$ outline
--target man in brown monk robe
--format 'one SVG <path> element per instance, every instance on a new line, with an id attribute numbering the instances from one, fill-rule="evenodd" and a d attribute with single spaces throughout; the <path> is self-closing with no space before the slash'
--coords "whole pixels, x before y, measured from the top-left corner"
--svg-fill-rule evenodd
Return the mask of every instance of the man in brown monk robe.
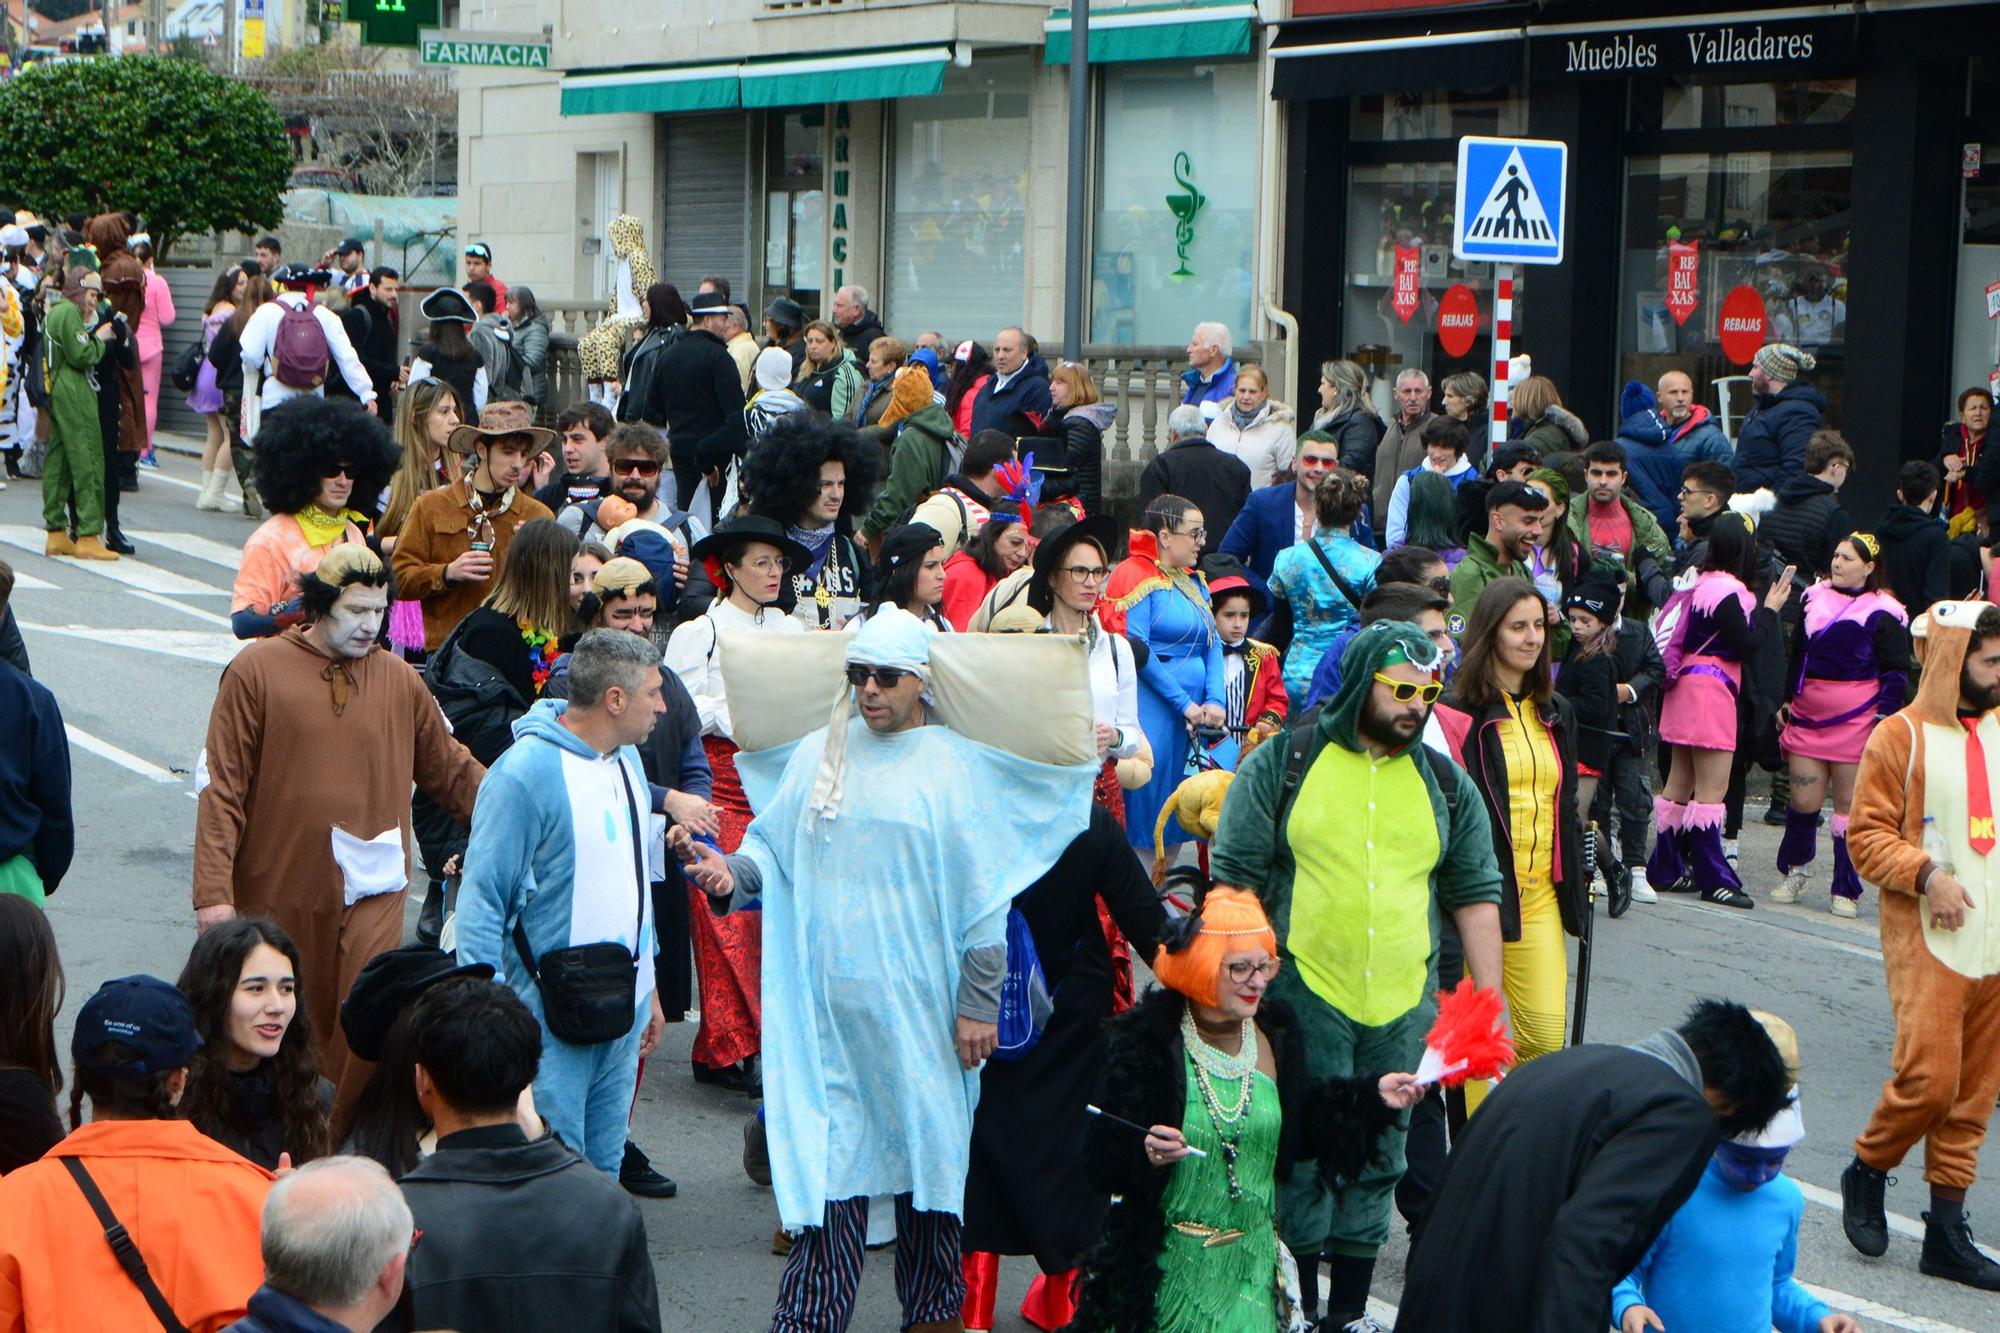
<path id="1" fill-rule="evenodd" d="M 305 623 L 245 647 L 223 672 L 206 737 L 207 784 L 199 796 L 193 894 L 198 931 L 242 913 L 269 916 L 290 934 L 301 950 L 301 991 L 310 1018 L 321 1073 L 340 1085 L 335 1107 L 343 1110 L 364 1081 L 369 1065 L 349 1056 L 336 1009 L 365 962 L 401 943 L 409 868 L 411 788 L 418 785 L 453 817 L 468 824 L 484 769 L 450 733 L 442 714 L 414 668 L 376 645 L 388 597 L 388 570 L 367 546 L 337 544 L 299 584 Z"/>

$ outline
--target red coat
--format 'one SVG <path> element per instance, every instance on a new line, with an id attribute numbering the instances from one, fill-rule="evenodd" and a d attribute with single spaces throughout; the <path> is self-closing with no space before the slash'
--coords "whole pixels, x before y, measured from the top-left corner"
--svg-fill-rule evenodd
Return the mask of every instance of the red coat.
<path id="1" fill-rule="evenodd" d="M 1244 725 L 1253 727 L 1265 720 L 1283 723 L 1289 715 L 1289 701 L 1283 678 L 1281 653 L 1271 645 L 1251 639 L 1246 641 L 1245 668 L 1249 678 L 1244 719 Z"/>

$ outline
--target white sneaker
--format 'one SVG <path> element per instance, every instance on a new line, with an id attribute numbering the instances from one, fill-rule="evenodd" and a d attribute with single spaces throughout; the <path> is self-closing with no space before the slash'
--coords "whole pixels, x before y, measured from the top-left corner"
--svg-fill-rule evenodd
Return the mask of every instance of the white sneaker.
<path id="1" fill-rule="evenodd" d="M 1634 903 L 1645 904 L 1657 904 L 1659 900 L 1659 895 L 1641 874 L 1633 877 L 1631 888 L 1631 898 Z"/>
<path id="2" fill-rule="evenodd" d="M 1799 902 L 1806 887 L 1807 881 L 1806 871 L 1795 869 L 1787 874 L 1783 882 L 1769 893 L 1770 902 L 1781 904 L 1791 904 Z"/>
<path id="3" fill-rule="evenodd" d="M 1858 907 L 1854 900 L 1834 895 L 1830 897 L 1829 910 L 1832 916 L 1848 919 L 1858 918 Z"/>

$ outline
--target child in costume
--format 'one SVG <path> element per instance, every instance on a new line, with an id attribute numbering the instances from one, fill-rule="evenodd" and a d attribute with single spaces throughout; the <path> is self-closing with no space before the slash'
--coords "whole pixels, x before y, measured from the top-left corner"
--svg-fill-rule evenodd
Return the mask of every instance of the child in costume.
<path id="1" fill-rule="evenodd" d="M 1224 657 L 1226 736 L 1209 751 L 1220 767 L 1234 770 L 1244 751 L 1281 730 L 1290 709 L 1282 671 L 1282 656 L 1274 646 L 1248 637 L 1249 626 L 1265 611 L 1265 599 L 1243 573 L 1240 562 L 1229 556 L 1216 556 L 1203 563 Z"/>
<path id="2" fill-rule="evenodd" d="M 1621 1333 L 1644 1333 L 1648 1330 L 1700 1329 L 1705 1333 L 1763 1333 L 1775 1327 L 1781 1333 L 1859 1333 L 1860 1326 L 1851 1315 L 1835 1312 L 1803 1287 L 1793 1273 L 1804 1200 L 1799 1185 L 1781 1173 L 1787 1154 L 1804 1136 L 1796 1083 L 1788 1106 L 1762 1129 L 1719 1143 L 1695 1191 L 1677 1211 L 1636 1268 L 1613 1290 L 1612 1311 Z M 1797 1039 L 1791 1026 L 1771 1014 L 1752 1011 L 1772 1037 L 1795 1080 L 1798 1068 Z"/>

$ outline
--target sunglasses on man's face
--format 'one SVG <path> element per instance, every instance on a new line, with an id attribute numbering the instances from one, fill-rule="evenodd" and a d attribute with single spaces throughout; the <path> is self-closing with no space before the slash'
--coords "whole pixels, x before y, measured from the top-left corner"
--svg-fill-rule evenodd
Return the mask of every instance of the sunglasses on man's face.
<path id="1" fill-rule="evenodd" d="M 846 677 L 850 684 L 858 688 L 865 686 L 871 677 L 875 680 L 879 687 L 886 690 L 896 688 L 905 677 L 914 673 L 905 669 L 874 667 L 859 664 L 847 666 Z"/>
<path id="2" fill-rule="evenodd" d="M 1380 672 L 1373 674 L 1374 681 L 1388 687 L 1394 700 L 1400 703 L 1406 703 L 1419 698 L 1427 705 L 1435 702 L 1442 693 L 1443 685 L 1436 681 L 1417 683 L 1397 679 Z"/>
<path id="3" fill-rule="evenodd" d="M 328 480 L 343 477 L 353 480 L 353 466 L 348 463 L 341 462 L 330 464 L 322 470 L 322 478 Z"/>
<path id="4" fill-rule="evenodd" d="M 657 461 L 647 458 L 624 458 L 612 461 L 611 467 L 616 473 L 643 476 L 657 476 L 661 470 L 661 464 Z"/>

